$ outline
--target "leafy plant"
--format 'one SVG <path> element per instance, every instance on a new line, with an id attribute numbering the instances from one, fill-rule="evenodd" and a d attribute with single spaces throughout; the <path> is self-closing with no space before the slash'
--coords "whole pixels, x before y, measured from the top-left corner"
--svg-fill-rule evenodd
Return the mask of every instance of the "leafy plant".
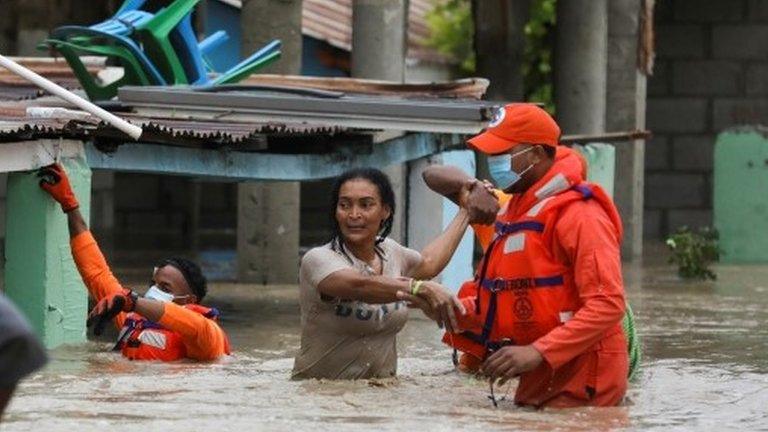
<path id="1" fill-rule="evenodd" d="M 708 266 L 719 259 L 720 251 L 718 244 L 718 234 L 716 230 L 709 228 L 703 228 L 694 233 L 687 227 L 683 227 L 666 239 L 666 243 L 673 254 L 670 258 L 670 263 L 678 265 L 678 274 L 682 277 L 688 279 L 716 279 L 716 275 Z"/>
<path id="2" fill-rule="evenodd" d="M 545 103 L 545 108 L 551 113 L 554 113 L 552 65 L 553 56 L 552 51 L 554 33 L 556 0 L 532 0 L 529 20 L 524 29 L 526 41 L 523 57 L 522 71 L 524 86 L 525 100 Z M 433 9 L 426 14 L 426 21 L 431 33 L 425 44 L 458 61 L 460 72 L 464 75 L 472 75 L 476 69 L 476 61 L 473 42 L 474 29 L 471 0 L 440 0 L 435 2 Z"/>
<path id="3" fill-rule="evenodd" d="M 530 18 L 524 29 L 526 41 L 523 57 L 522 71 L 526 100 L 544 103 L 547 111 L 554 115 L 553 77 L 552 72 L 554 29 L 556 18 L 556 0 L 532 0 L 530 12 Z"/>
<path id="4" fill-rule="evenodd" d="M 439 52 L 458 61 L 461 72 L 468 75 L 475 71 L 475 56 L 473 42 L 474 29 L 472 15 L 471 2 L 467 0 L 448 0 L 441 2 L 437 2 L 432 10 L 426 14 L 426 23 L 430 30 L 430 36 L 426 44 L 434 48 Z"/>

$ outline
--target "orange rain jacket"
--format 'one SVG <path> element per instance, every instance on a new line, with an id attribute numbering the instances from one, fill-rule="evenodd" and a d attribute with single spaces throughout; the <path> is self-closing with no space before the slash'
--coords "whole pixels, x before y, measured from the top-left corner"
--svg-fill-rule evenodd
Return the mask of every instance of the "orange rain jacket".
<path id="1" fill-rule="evenodd" d="M 209 310 L 198 305 L 182 306 L 169 302 L 164 304 L 164 312 L 158 323 L 161 330 L 168 337 L 160 336 L 160 345 L 156 339 L 148 342 L 155 345 L 146 352 L 139 352 L 131 347 L 124 347 L 123 354 L 132 359 L 144 359 L 173 360 L 185 357 L 197 360 L 213 360 L 230 352 L 228 339 L 225 333 L 213 319 L 208 318 L 203 314 Z M 91 232 L 85 231 L 71 239 L 71 250 L 78 269 L 91 295 L 97 301 L 122 289 L 121 285 L 111 271 Z M 115 323 L 118 329 L 123 328 L 127 321 L 151 323 L 136 313 L 127 314 L 123 312 L 116 316 Z M 170 345 L 164 350 L 166 344 Z"/>
<path id="2" fill-rule="evenodd" d="M 628 361 L 626 340 L 620 324 L 625 311 L 625 303 L 619 250 L 622 228 L 611 202 L 611 216 L 596 198 L 571 202 L 559 211 L 552 233 L 548 256 L 565 267 L 566 286 L 576 291 L 567 296 L 575 298 L 578 305 L 571 317 L 534 341 L 532 345 L 541 353 L 545 361 L 537 368 L 522 375 L 515 398 L 516 403 L 540 407 L 611 406 L 621 403 L 627 388 Z M 575 152 L 565 147 L 558 147 L 554 166 L 547 174 L 521 196 L 499 195 L 502 207 L 498 221 L 509 222 L 508 212 L 514 215 L 523 215 L 539 202 L 552 194 L 543 192 L 562 182 L 555 177 L 568 179 L 561 187 L 567 189 L 583 182 L 585 169 L 583 159 Z M 468 311 L 460 324 L 463 328 L 476 328 L 486 320 L 485 309 L 479 317 L 475 315 L 476 291 L 464 289 L 459 294 Z M 472 226 L 483 247 L 487 248 L 495 233 L 494 226 Z M 479 359 L 467 361 L 465 353 L 464 365 L 479 364 Z M 444 341 L 450 343 L 455 335 L 446 335 Z M 489 262 L 489 268 L 500 261 L 495 258 Z M 505 273 L 494 271 L 488 268 L 488 274 Z M 496 317 L 506 311 L 499 309 Z M 495 249 L 504 249 L 498 244 Z"/>

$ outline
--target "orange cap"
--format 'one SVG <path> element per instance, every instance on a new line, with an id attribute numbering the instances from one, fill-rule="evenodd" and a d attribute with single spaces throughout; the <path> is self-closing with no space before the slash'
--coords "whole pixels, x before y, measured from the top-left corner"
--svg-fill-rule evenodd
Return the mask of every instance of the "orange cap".
<path id="1" fill-rule="evenodd" d="M 541 108 L 533 104 L 527 103 L 513 103 L 500 108 L 495 112 L 493 118 L 484 132 L 468 140 L 468 146 L 487 154 L 497 154 L 506 152 L 515 146 L 522 143 L 535 144 L 543 144 L 557 147 L 561 132 L 559 127 L 551 116 Z"/>

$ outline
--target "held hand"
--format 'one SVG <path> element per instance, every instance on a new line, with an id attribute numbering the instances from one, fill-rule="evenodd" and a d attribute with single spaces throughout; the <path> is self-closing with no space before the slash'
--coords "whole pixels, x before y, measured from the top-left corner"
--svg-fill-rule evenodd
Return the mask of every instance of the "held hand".
<path id="1" fill-rule="evenodd" d="M 86 325 L 90 328 L 93 324 L 94 330 L 94 335 L 99 335 L 103 332 L 104 326 L 121 312 L 130 312 L 134 310 L 136 305 L 136 301 L 138 297 L 136 293 L 129 289 L 122 289 L 121 291 L 110 295 L 100 300 L 89 313 Z"/>
<path id="2" fill-rule="evenodd" d="M 409 308 L 417 308 L 421 310 L 426 317 L 434 321 L 438 321 L 438 316 L 426 300 L 420 297 L 416 296 L 404 291 L 398 291 L 396 295 L 397 295 L 398 300 L 405 301 Z"/>
<path id="3" fill-rule="evenodd" d="M 436 316 L 435 320 L 440 328 L 444 328 L 450 332 L 459 332 L 458 322 L 456 318 L 456 314 L 465 315 L 466 311 L 462 303 L 453 295 L 438 283 L 430 281 L 424 281 L 420 289 L 416 295 L 426 301 Z"/>
<path id="4" fill-rule="evenodd" d="M 505 346 L 496 351 L 486 359 L 481 368 L 482 372 L 489 377 L 492 383 L 499 379 L 499 386 L 520 374 L 534 369 L 540 365 L 543 360 L 542 354 L 531 345 L 523 346 Z"/>
<path id="5" fill-rule="evenodd" d="M 488 184 L 479 181 L 475 179 L 471 179 L 465 183 L 459 193 L 459 202 L 460 206 L 468 211 L 469 215 L 469 222 L 488 225 L 493 223 L 499 210 L 499 203 Z"/>
<path id="6" fill-rule="evenodd" d="M 75 196 L 66 173 L 61 165 L 57 163 L 40 169 L 37 174 L 40 179 L 39 183 L 40 187 L 44 190 L 55 200 L 61 205 L 63 211 L 66 213 L 78 208 L 79 204 Z"/>

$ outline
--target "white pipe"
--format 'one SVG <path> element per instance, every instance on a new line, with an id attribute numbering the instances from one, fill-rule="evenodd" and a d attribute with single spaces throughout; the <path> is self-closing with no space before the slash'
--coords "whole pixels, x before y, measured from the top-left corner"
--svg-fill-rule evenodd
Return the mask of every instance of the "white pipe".
<path id="1" fill-rule="evenodd" d="M 42 88 L 50 93 L 59 97 L 98 117 L 118 129 L 122 131 L 137 141 L 142 133 L 142 128 L 134 125 L 120 118 L 71 92 L 43 77 L 11 60 L 4 56 L 0 55 L 0 65 L 8 69 L 14 73 Z"/>

